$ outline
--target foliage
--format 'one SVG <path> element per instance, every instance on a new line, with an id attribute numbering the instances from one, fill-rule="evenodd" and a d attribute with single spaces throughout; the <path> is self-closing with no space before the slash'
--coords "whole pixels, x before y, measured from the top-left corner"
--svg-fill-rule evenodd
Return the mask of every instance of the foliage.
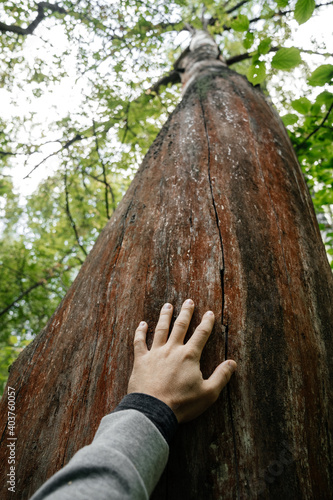
<path id="1" fill-rule="evenodd" d="M 83 1 L 54 3 L 9 0 L 1 4 L 0 40 L 3 57 L 1 61 L 0 96 L 3 102 L 11 103 L 10 113 L 3 112 L 0 130 L 1 179 L 0 184 L 0 280 L 2 285 L 0 292 L 0 385 L 6 381 L 8 365 L 45 324 L 71 284 L 98 234 L 120 201 L 143 157 L 164 121 L 180 99 L 180 87 L 172 77 L 172 65 L 190 42 L 189 26 L 200 30 L 204 24 L 216 39 L 227 62 L 235 70 L 247 76 L 250 82 L 275 92 L 275 101 L 295 147 L 314 201 L 329 254 L 333 255 L 332 188 L 333 147 L 331 142 L 333 94 L 329 90 L 333 74 L 333 66 L 325 61 L 325 47 L 318 47 L 315 42 L 310 53 L 321 53 L 321 65 L 311 73 L 300 47 L 289 47 L 290 24 L 294 18 L 300 24 L 305 23 L 320 7 L 311 0 L 253 0 L 220 2 L 216 0 L 159 0 L 153 3 L 146 0 Z M 43 172 L 43 179 L 35 192 L 22 199 L 15 188 L 17 167 L 24 165 L 27 181 L 39 172 Z M 303 95 L 294 95 L 283 88 L 284 75 L 295 79 L 295 70 L 301 70 Z"/>
<path id="2" fill-rule="evenodd" d="M 295 8 L 295 18 L 299 24 L 302 24 L 306 22 L 312 15 L 315 8 L 315 1 L 313 0 L 297 0 L 297 2 Z"/>

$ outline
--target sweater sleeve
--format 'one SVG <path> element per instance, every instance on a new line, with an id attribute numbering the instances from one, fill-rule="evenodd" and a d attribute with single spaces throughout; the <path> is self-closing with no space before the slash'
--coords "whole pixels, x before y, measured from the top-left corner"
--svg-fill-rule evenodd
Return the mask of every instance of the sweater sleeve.
<path id="1" fill-rule="evenodd" d="M 75 454 L 66 466 L 52 476 L 33 496 L 30 500 L 79 500 L 95 498 L 99 500 L 134 500 L 148 499 L 157 483 L 166 465 L 169 452 L 168 442 L 177 428 L 177 420 L 171 409 L 161 401 L 148 395 L 135 393 L 127 395 L 113 412 L 103 418 L 91 444 L 84 447 Z"/>

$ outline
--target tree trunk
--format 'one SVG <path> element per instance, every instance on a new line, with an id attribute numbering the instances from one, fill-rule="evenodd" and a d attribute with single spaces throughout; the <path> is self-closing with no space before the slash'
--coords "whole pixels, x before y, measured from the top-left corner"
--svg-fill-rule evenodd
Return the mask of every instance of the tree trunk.
<path id="1" fill-rule="evenodd" d="M 153 496 L 157 499 L 295 499 L 330 498 L 332 487 L 332 419 L 333 355 L 332 326 L 333 281 L 309 193 L 285 128 L 260 91 L 249 84 L 246 79 L 227 68 L 219 58 L 214 42 L 199 32 L 191 44 L 191 50 L 179 63 L 185 90 L 183 99 L 162 129 L 145 158 L 125 196 L 98 239 L 71 288 L 44 330 L 22 353 L 11 369 L 8 384 L 16 392 L 15 453 L 16 494 L 8 491 L 9 428 L 7 424 L 7 389 L 1 403 L 2 440 L 1 451 L 1 498 L 26 499 L 51 475 L 69 460 L 77 450 L 91 441 L 102 417 L 113 409 L 125 394 L 133 360 L 132 343 L 134 332 L 140 319 L 148 322 L 150 344 L 161 306 L 167 301 L 174 303 L 176 317 L 184 300 L 191 296 L 196 306 L 189 332 L 190 336 L 206 309 L 212 309 L 216 315 L 216 325 L 202 357 L 202 372 L 206 377 L 226 356 L 237 360 L 238 371 L 215 405 L 195 421 L 181 426 L 171 448 L 169 463 Z"/>

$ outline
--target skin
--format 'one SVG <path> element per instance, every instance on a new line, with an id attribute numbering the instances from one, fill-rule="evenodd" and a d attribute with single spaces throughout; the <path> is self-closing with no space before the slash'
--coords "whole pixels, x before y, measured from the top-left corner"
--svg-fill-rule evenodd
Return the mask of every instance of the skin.
<path id="1" fill-rule="evenodd" d="M 219 364 L 210 377 L 204 381 L 200 368 L 200 360 L 203 349 L 209 337 L 214 325 L 215 317 L 213 311 L 207 311 L 190 339 L 184 345 L 184 341 L 194 310 L 194 304 L 191 299 L 187 299 L 182 306 L 180 313 L 169 336 L 169 329 L 174 307 L 167 303 L 162 307 L 160 315 L 155 331 L 152 347 L 148 350 L 146 342 L 148 324 L 142 321 L 135 332 L 134 341 L 134 364 L 128 387 L 128 393 L 138 392 L 143 393 L 156 397 L 165 403 L 173 410 L 179 423 L 190 421 L 198 416 L 216 401 L 220 393 L 229 381 L 237 366 L 236 361 L 228 360 Z"/>

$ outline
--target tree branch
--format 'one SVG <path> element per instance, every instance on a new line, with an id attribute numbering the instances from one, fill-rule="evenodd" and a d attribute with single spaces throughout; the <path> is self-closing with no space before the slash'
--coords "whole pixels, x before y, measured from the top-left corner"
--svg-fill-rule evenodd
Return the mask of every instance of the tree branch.
<path id="1" fill-rule="evenodd" d="M 36 165 L 33 168 L 24 178 L 25 179 L 29 177 L 31 173 L 51 157 L 57 155 L 59 152 L 69 148 L 69 146 L 73 144 L 74 142 L 79 141 L 84 139 L 84 137 L 79 134 L 76 135 L 76 136 L 68 141 L 58 150 L 50 154 L 42 160 Z M 57 142 L 61 142 L 59 141 L 54 141 Z"/>
<path id="2" fill-rule="evenodd" d="M 0 312 L 0 317 L 6 313 L 19 301 L 25 296 L 31 292 L 34 289 L 42 285 L 45 281 L 45 279 L 43 279 L 38 282 L 29 287 L 29 288 L 20 294 L 14 301 L 1 311 Z"/>
<path id="3" fill-rule="evenodd" d="M 32 285 L 21 293 L 13 302 L 0 311 L 0 317 L 7 313 L 13 306 L 37 287 L 45 285 L 46 281 L 54 276 L 54 271 L 58 270 L 59 268 L 59 263 L 46 271 L 46 276 Z M 69 270 L 74 266 L 67 266 L 67 268 L 63 271 L 67 271 Z M 69 250 L 61 260 L 60 265 L 62 261 L 70 252 Z"/>
<path id="4" fill-rule="evenodd" d="M 93 119 L 93 130 L 95 138 L 96 149 L 98 156 L 100 162 L 102 167 L 103 178 L 104 180 L 102 181 L 105 186 L 105 199 L 106 211 L 107 219 L 111 218 L 110 217 L 109 209 L 108 194 L 108 187 L 111 193 L 113 202 L 114 202 L 114 197 L 113 192 L 110 185 L 108 184 L 106 176 L 106 170 L 104 161 L 100 154 L 98 139 L 96 133 L 95 126 L 95 122 Z"/>
<path id="5" fill-rule="evenodd" d="M 11 152 L 1 151 L 0 152 L 0 156 L 11 156 L 19 154 L 17 153 Z"/>
<path id="6" fill-rule="evenodd" d="M 271 19 L 274 17 L 279 16 L 281 17 L 287 14 L 294 12 L 293 8 L 290 10 L 282 11 L 280 10 L 271 14 L 272 15 L 266 18 L 263 18 L 260 16 L 250 19 L 249 22 L 251 24 L 264 19 L 266 20 Z M 209 20 L 208 25 L 213 25 L 218 21 L 218 17 L 213 17 Z M 330 2 L 316 5 L 315 8 L 316 9 L 324 6 L 333 4 L 333 1 Z M 228 31 L 232 29 L 231 26 L 223 25 L 223 29 L 224 31 Z M 232 18 L 236 20 L 236 16 Z"/>
<path id="7" fill-rule="evenodd" d="M 0 31 L 5 32 L 10 32 L 15 33 L 19 35 L 27 35 L 32 34 L 37 27 L 46 16 L 45 11 L 50 10 L 53 12 L 57 12 L 65 14 L 68 12 L 57 4 L 52 4 L 48 2 L 39 2 L 37 5 L 37 15 L 35 19 L 29 24 L 27 28 L 22 28 L 21 26 L 13 25 L 8 25 L 4 23 L 0 22 Z"/>
<path id="8" fill-rule="evenodd" d="M 322 121 L 300 144 L 295 147 L 296 152 L 297 151 L 306 143 L 308 139 L 314 135 L 319 129 L 323 127 L 324 124 L 328 118 L 333 108 L 333 103 L 332 103 L 325 116 Z"/>
<path id="9" fill-rule="evenodd" d="M 178 71 L 174 70 L 172 70 L 172 71 L 158 80 L 155 84 L 146 91 L 147 96 L 148 95 L 154 92 L 159 95 L 159 90 L 161 86 L 166 86 L 170 83 L 174 84 L 176 83 L 180 83 L 181 81 L 180 76 Z"/>
<path id="10" fill-rule="evenodd" d="M 67 170 L 65 170 L 64 179 L 65 188 L 66 208 L 66 212 L 70 221 L 70 223 L 72 227 L 75 234 L 76 240 L 79 246 L 85 255 L 87 257 L 87 253 L 80 240 L 75 222 L 71 214 L 69 204 L 69 197 L 67 181 Z"/>
<path id="11" fill-rule="evenodd" d="M 254 51 L 250 53 L 248 52 L 234 56 L 226 60 L 226 64 L 229 66 L 242 61 L 245 60 L 250 59 L 255 51 Z M 332 54 L 326 53 L 322 53 L 310 50 L 298 48 L 299 51 L 305 53 L 324 56 L 324 57 L 331 56 L 332 56 Z M 276 52 L 281 48 L 279 47 L 271 47 L 268 52 Z"/>
<path id="12" fill-rule="evenodd" d="M 90 177 L 98 182 L 102 183 L 103 184 L 109 189 L 113 204 L 113 205 L 115 209 L 115 199 L 112 187 L 111 186 L 108 182 L 105 182 L 105 181 L 98 178 L 98 177 L 91 174 L 84 169 L 83 168 L 82 172 L 89 177 Z"/>
<path id="13" fill-rule="evenodd" d="M 100 21 L 98 19 L 90 18 L 82 14 L 78 14 L 75 12 L 66 10 L 58 4 L 54 4 L 47 2 L 38 2 L 37 5 L 37 15 L 35 19 L 29 24 L 27 28 L 23 28 L 17 25 L 10 25 L 0 22 L 0 32 L 11 32 L 20 35 L 24 36 L 28 35 L 33 34 L 38 25 L 48 16 L 45 11 L 49 10 L 53 12 L 57 12 L 61 14 L 73 15 L 73 14 L 81 20 L 84 19 L 90 23 L 94 24 L 95 28 L 100 29 L 106 32 L 109 32 L 111 36 L 111 39 L 123 39 L 121 37 L 114 35 L 114 31 L 107 27 Z"/>
<path id="14" fill-rule="evenodd" d="M 225 12 L 229 14 L 233 12 L 239 8 L 243 5 L 249 2 L 251 0 L 242 0 L 233 7 L 232 7 L 229 9 L 225 11 Z"/>

